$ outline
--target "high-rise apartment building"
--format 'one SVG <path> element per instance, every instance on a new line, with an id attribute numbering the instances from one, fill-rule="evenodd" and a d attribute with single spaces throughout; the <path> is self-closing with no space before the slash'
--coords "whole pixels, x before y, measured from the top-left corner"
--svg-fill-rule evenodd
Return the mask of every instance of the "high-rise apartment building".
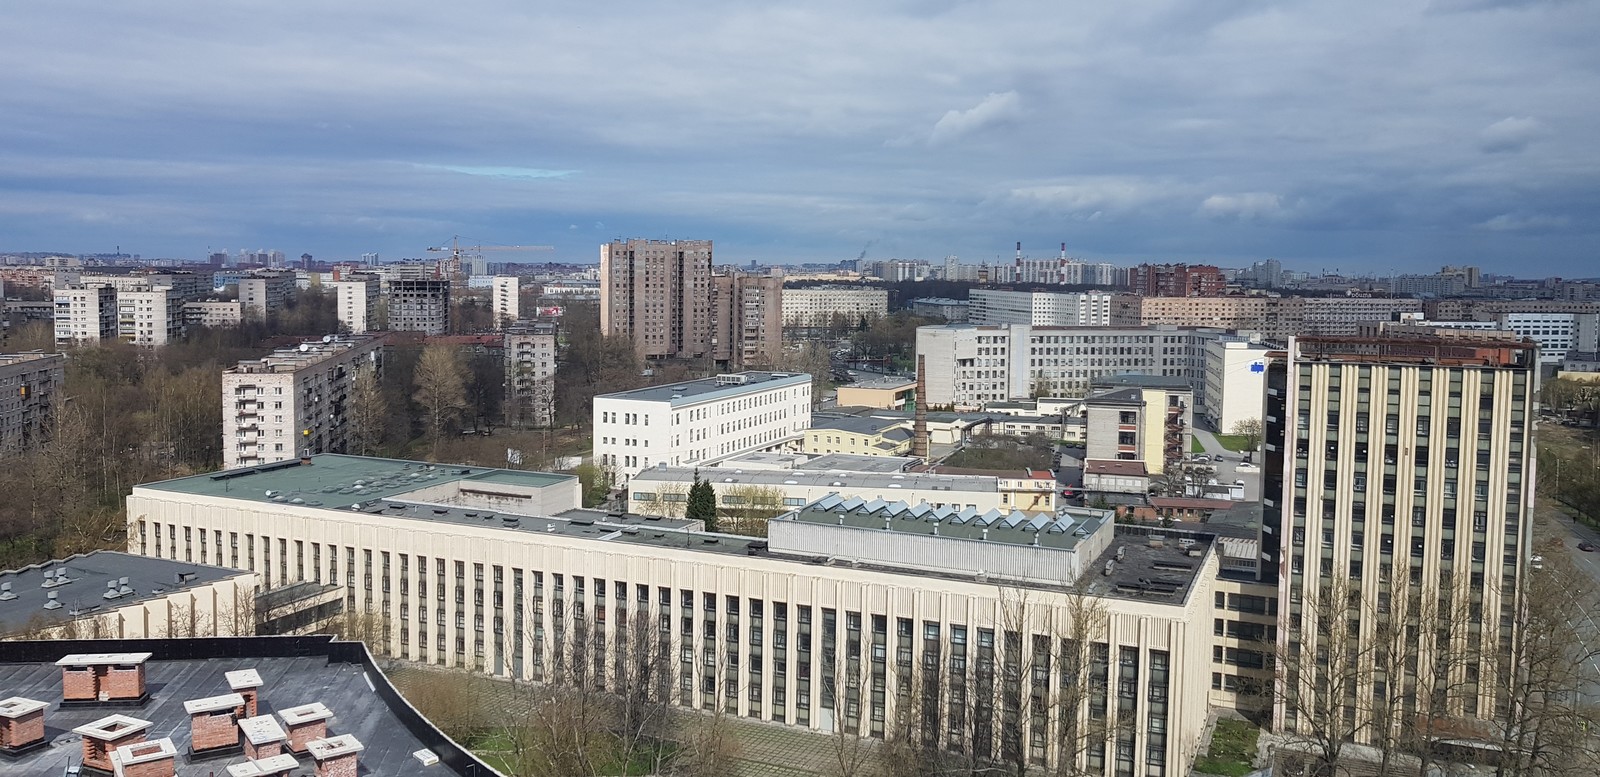
<path id="1" fill-rule="evenodd" d="M 725 268 L 712 278 L 712 358 L 724 369 L 736 370 L 770 364 L 778 355 L 782 347 L 783 280 L 781 276 L 748 274 L 732 268 Z"/>
<path id="2" fill-rule="evenodd" d="M 864 319 L 871 320 L 887 315 L 888 294 L 886 289 L 863 286 L 841 286 L 829 285 L 804 288 L 784 288 L 782 299 L 782 320 L 785 327 L 825 327 L 838 320 L 855 326 Z"/>
<path id="3" fill-rule="evenodd" d="M 493 312 L 496 328 L 502 328 L 520 318 L 519 278 L 515 276 L 494 276 L 492 282 L 492 296 Z"/>
<path id="4" fill-rule="evenodd" d="M 92 343 L 116 338 L 118 333 L 118 314 L 115 289 L 109 286 L 95 286 L 91 287 L 74 286 L 70 287 L 57 287 L 54 292 L 55 314 L 55 338 L 58 346 Z"/>
<path id="5" fill-rule="evenodd" d="M 1218 267 L 1210 265 L 1165 264 L 1141 264 L 1129 270 L 1129 286 L 1132 293 L 1147 296 L 1213 296 L 1219 294 L 1226 286 L 1226 278 Z"/>
<path id="6" fill-rule="evenodd" d="M 186 320 L 183 297 L 177 289 L 170 287 L 148 288 L 141 290 L 118 290 L 116 298 L 119 338 L 135 345 L 158 347 L 181 338 L 186 327 Z"/>
<path id="7" fill-rule="evenodd" d="M 1510 650 L 1519 594 L 1529 573 L 1534 462 L 1533 425 L 1538 364 L 1537 345 L 1496 332 L 1409 332 L 1389 329 L 1368 337 L 1299 337 L 1268 360 L 1266 377 L 1264 507 L 1261 554 L 1263 579 L 1278 585 L 1280 670 L 1285 693 L 1276 694 L 1275 726 L 1289 733 L 1341 727 L 1352 740 L 1370 743 L 1393 733 L 1382 728 L 1420 719 L 1464 721 L 1468 727 L 1506 712 L 1505 680 L 1514 666 Z"/>
<path id="8" fill-rule="evenodd" d="M 63 386 L 65 357 L 59 354 L 25 353 L 21 354 L 0 354 L 0 457 L 22 454 L 37 450 L 49 440 L 53 430 L 53 412 L 58 390 Z"/>
<path id="9" fill-rule="evenodd" d="M 279 350 L 259 360 L 246 360 L 222 372 L 223 443 L 224 469 L 288 460 L 304 453 L 345 452 L 348 441 L 349 388 L 358 371 L 367 369 L 382 370 L 384 339 L 372 335 L 326 336 L 322 340 Z"/>
<path id="10" fill-rule="evenodd" d="M 294 292 L 296 280 L 292 273 L 278 273 L 266 272 L 252 274 L 240 278 L 238 282 L 238 298 L 241 303 L 243 315 L 248 319 L 261 321 L 281 310 L 288 299 Z"/>
<path id="11" fill-rule="evenodd" d="M 342 280 L 327 282 L 327 286 L 331 288 L 336 298 L 336 311 L 339 322 L 350 334 L 362 334 L 377 328 L 379 324 L 378 318 L 380 294 L 380 283 L 376 277 L 364 275 L 356 275 Z"/>
<path id="12" fill-rule="evenodd" d="M 630 239 L 600 246 L 601 303 L 601 330 L 607 334 L 630 337 L 638 353 L 646 359 L 703 357 L 710 352 L 712 329 L 711 287 L 712 241 L 665 241 Z"/>
<path id="13" fill-rule="evenodd" d="M 505 410 L 507 423 L 515 428 L 554 426 L 554 378 L 557 365 L 557 327 L 554 323 L 516 322 L 509 325 L 504 336 L 504 351 L 506 378 Z"/>
<path id="14" fill-rule="evenodd" d="M 388 329 L 395 331 L 413 331 L 433 335 L 446 334 L 449 324 L 450 294 L 450 280 L 390 280 L 388 296 Z"/>

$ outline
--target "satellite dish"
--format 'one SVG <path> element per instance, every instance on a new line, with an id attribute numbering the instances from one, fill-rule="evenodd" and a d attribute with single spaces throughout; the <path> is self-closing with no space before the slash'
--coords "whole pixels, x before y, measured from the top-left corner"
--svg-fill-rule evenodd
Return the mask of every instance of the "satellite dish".
<path id="1" fill-rule="evenodd" d="M 310 348 L 309 344 L 305 343 L 301 343 L 298 347 L 299 352 L 308 352 Z"/>
<path id="2" fill-rule="evenodd" d="M 332 335 L 325 335 L 322 337 L 322 341 L 324 344 L 331 343 L 334 339 Z"/>

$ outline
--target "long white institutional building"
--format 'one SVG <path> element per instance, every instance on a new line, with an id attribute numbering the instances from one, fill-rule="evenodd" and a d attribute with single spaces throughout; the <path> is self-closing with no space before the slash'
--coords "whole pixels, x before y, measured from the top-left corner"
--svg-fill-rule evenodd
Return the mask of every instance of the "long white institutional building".
<path id="1" fill-rule="evenodd" d="M 1115 526 L 1109 512 L 1077 509 L 1029 515 L 831 496 L 772 521 L 768 540 L 701 532 L 696 523 L 579 510 L 579 482 L 569 476 L 320 454 L 306 459 L 141 485 L 126 499 L 130 552 L 253 570 L 268 588 L 304 580 L 343 586 L 347 611 L 378 614 L 389 638 L 372 646 L 395 657 L 539 681 L 558 681 L 580 671 L 603 683 L 624 661 L 570 659 L 579 635 L 592 635 L 581 655 L 628 650 L 623 624 L 649 623 L 666 651 L 666 691 L 672 703 L 822 731 L 850 728 L 867 737 L 891 736 L 902 679 L 919 673 L 920 734 L 941 748 L 1002 758 L 1008 751 L 1049 770 L 1064 759 L 1086 774 L 1160 777 L 1188 774 L 1207 715 L 1219 551 L 1214 535 Z"/>
<path id="2" fill-rule="evenodd" d="M 712 463 L 747 453 L 777 449 L 796 443 L 811 424 L 811 376 L 805 373 L 744 372 L 596 396 L 593 409 L 595 462 L 614 473 L 615 485 L 624 485 L 631 476 L 660 462 L 677 467 Z"/>

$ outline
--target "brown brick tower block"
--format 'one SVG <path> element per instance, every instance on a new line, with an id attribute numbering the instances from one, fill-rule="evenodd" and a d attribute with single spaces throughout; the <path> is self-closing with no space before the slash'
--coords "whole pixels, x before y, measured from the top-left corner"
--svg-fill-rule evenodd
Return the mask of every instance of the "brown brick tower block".
<path id="1" fill-rule="evenodd" d="M 269 715 L 248 718 L 239 722 L 239 727 L 245 737 L 244 753 L 247 758 L 258 760 L 280 754 L 289 737 L 275 719 Z"/>
<path id="2" fill-rule="evenodd" d="M 190 715 L 191 733 L 191 753 L 197 754 L 216 751 L 232 750 L 240 745 L 240 732 L 237 723 L 237 713 L 245 707 L 246 702 L 240 694 L 231 693 L 218 696 L 184 702 L 185 711 Z"/>
<path id="3" fill-rule="evenodd" d="M 144 732 L 152 726 L 152 722 L 118 714 L 113 714 L 72 730 L 82 736 L 82 762 L 84 766 L 108 773 L 114 772 L 111 755 L 118 747 L 144 742 Z"/>
<path id="4" fill-rule="evenodd" d="M 237 717 L 242 718 L 256 717 L 258 713 L 258 698 L 263 681 L 255 668 L 225 672 L 225 677 L 231 690 L 245 699 L 245 710 Z"/>
<path id="5" fill-rule="evenodd" d="M 15 755 L 46 745 L 44 721 L 45 712 L 50 704 L 46 702 L 17 697 L 0 700 L 0 754 Z"/>
<path id="6" fill-rule="evenodd" d="M 357 777 L 360 752 L 364 750 L 364 746 L 352 735 L 346 734 L 329 738 L 314 740 L 308 743 L 306 748 L 316 763 L 316 777 Z"/>
<path id="7" fill-rule="evenodd" d="M 122 746 L 113 751 L 111 757 L 117 777 L 174 777 L 176 766 L 176 750 L 169 737 L 155 740 Z"/>
<path id="8" fill-rule="evenodd" d="M 306 751 L 307 742 L 327 737 L 327 720 L 333 716 L 332 712 L 319 701 L 282 710 L 278 713 L 287 727 L 289 738 L 288 746 L 290 751 L 298 754 Z"/>
<path id="9" fill-rule="evenodd" d="M 113 654 L 73 654 L 65 656 L 55 663 L 62 668 L 63 688 L 63 704 L 68 706 L 102 704 L 142 705 L 148 698 L 145 679 L 145 664 L 153 654 L 144 652 Z"/>

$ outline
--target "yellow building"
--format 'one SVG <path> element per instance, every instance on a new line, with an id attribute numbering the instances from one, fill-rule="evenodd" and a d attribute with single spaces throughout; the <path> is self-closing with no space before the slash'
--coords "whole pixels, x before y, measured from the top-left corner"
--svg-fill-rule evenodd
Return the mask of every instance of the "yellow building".
<path id="1" fill-rule="evenodd" d="M 911 450 L 912 435 L 909 421 L 902 419 L 843 417 L 814 420 L 813 427 L 805 431 L 803 452 L 810 454 L 842 453 L 875 456 L 907 456 Z"/>
<path id="2" fill-rule="evenodd" d="M 867 407 L 875 409 L 905 409 L 916 399 L 916 381 L 911 379 L 890 377 L 883 378 L 856 384 L 838 386 L 836 405 L 840 407 Z"/>

